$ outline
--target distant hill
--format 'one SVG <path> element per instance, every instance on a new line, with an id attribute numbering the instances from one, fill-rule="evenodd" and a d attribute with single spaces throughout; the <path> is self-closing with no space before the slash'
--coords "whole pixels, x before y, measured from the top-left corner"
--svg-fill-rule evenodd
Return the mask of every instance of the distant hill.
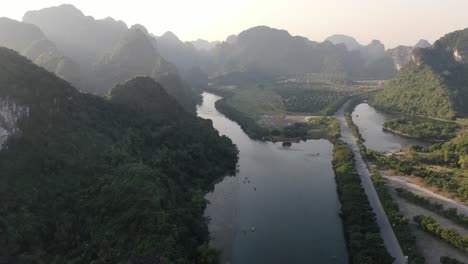
<path id="1" fill-rule="evenodd" d="M 0 46 L 6 47 L 15 50 L 24 55 L 38 65 L 43 67 L 49 71 L 79 87 L 81 86 L 82 76 L 81 70 L 78 64 L 72 59 L 62 55 L 53 42 L 47 39 L 41 30 L 36 26 L 7 18 L 0 18 Z"/>
<path id="2" fill-rule="evenodd" d="M 110 89 L 116 85 L 136 76 L 150 76 L 156 80 L 160 77 L 170 74 L 174 76 L 179 74 L 176 66 L 161 56 L 158 50 L 165 51 L 172 48 L 175 54 L 185 58 L 186 54 L 180 50 L 177 41 L 171 41 L 167 45 L 162 40 L 159 47 L 155 38 L 141 25 L 134 25 L 129 29 L 123 22 L 108 18 L 101 20 L 97 20 L 89 16 L 85 16 L 82 12 L 72 5 L 62 5 L 28 12 L 24 15 L 23 21 L 33 24 L 42 30 L 54 46 L 54 53 L 47 53 L 39 59 L 40 65 L 50 69 L 52 62 L 57 62 L 60 66 L 67 65 L 66 69 L 58 69 L 54 71 L 60 76 L 74 72 L 80 73 L 80 78 L 65 77 L 83 91 L 103 96 L 107 95 Z M 192 92 L 190 86 L 185 84 L 178 87 L 172 83 L 167 92 L 173 96 L 188 110 L 194 113 L 196 104 L 199 100 L 199 96 Z M 37 43 L 36 47 L 30 50 L 30 54 L 35 54 L 45 43 Z M 66 55 L 67 59 L 59 59 L 57 54 L 59 51 Z M 197 53 L 193 45 L 192 50 Z M 182 84 L 182 81 L 174 83 Z"/>
<path id="3" fill-rule="evenodd" d="M 448 34 L 436 41 L 432 47 L 423 49 L 419 48 L 414 49 L 412 53 L 410 62 L 402 68 L 396 79 L 388 83 L 385 89 L 375 97 L 374 102 L 376 105 L 387 110 L 447 119 L 451 119 L 458 116 L 467 116 L 468 110 L 468 28 Z"/>
<path id="4" fill-rule="evenodd" d="M 97 20 L 90 16 L 86 16 L 78 9 L 71 5 L 66 4 L 34 11 L 26 12 L 23 18 L 23 22 L 33 24 L 37 26 L 43 31 L 47 38 L 54 42 L 59 50 L 64 54 L 76 61 L 82 66 L 86 68 L 91 66 L 101 58 L 115 42 L 119 40 L 123 34 L 127 31 L 127 27 L 125 23 L 121 21 L 117 21 L 111 18 Z"/>
<path id="5" fill-rule="evenodd" d="M 191 41 L 191 43 L 197 50 L 204 51 L 208 51 L 210 50 L 220 43 L 219 41 L 209 41 L 201 39 L 198 39 L 194 41 Z"/>
<path id="6" fill-rule="evenodd" d="M 162 57 L 173 63 L 181 70 L 186 70 L 195 67 L 200 67 L 205 68 L 208 63 L 209 58 L 205 50 L 200 50 L 195 47 L 193 43 L 189 42 L 184 42 L 179 39 L 173 32 L 167 32 L 159 37 L 155 38 L 157 48 Z"/>
<path id="7" fill-rule="evenodd" d="M 150 36 L 139 26 L 130 28 L 105 56 L 96 65 L 91 74 L 90 82 L 94 82 L 88 85 L 91 89 L 88 91 L 101 95 L 106 95 L 110 88 L 135 76 L 149 76 L 162 83 L 164 87 L 170 95 L 174 96 L 182 106 L 193 113 L 195 110 L 195 106 L 199 100 L 197 96 L 185 82 L 181 80 L 176 67 L 161 57 L 154 47 Z"/>
<path id="8" fill-rule="evenodd" d="M 365 52 L 354 50 L 349 50 L 342 44 L 336 45 L 329 41 L 319 43 L 300 36 L 292 36 L 286 31 L 263 26 L 259 26 L 245 30 L 236 36 L 229 37 L 229 40 L 218 45 L 211 51 L 217 75 L 227 74 L 234 72 L 259 72 L 269 75 L 289 75 L 311 73 L 319 73 L 332 76 L 340 76 L 340 78 L 386 79 L 394 76 L 395 72 L 392 63 L 380 62 L 385 57 L 383 45 L 379 42 L 374 42 L 365 48 Z M 371 63 L 378 63 L 380 67 L 373 67 Z M 374 69 L 379 69 L 377 73 Z"/>
<path id="9" fill-rule="evenodd" d="M 357 42 L 358 41 L 354 38 L 349 36 L 338 34 L 334 35 L 333 35 L 325 39 L 325 41 L 329 41 L 334 44 L 336 45 L 340 44 L 344 44 L 349 51 L 355 50 L 359 50 L 361 48 L 361 44 Z"/>
<path id="10" fill-rule="evenodd" d="M 0 259 L 6 263 L 157 263 L 161 261 L 172 263 L 200 263 L 216 253 L 207 246 L 209 239 L 206 222 L 203 214 L 206 203 L 203 198 L 217 180 L 235 169 L 237 150 L 229 139 L 219 135 L 210 122 L 189 114 L 150 77 L 135 78 L 112 89 L 108 99 L 80 93 L 68 83 L 34 64 L 14 51 L 0 47 L 0 104 L 2 111 L 0 146 L 0 198 L 2 202 L 0 209 Z"/>
<path id="11" fill-rule="evenodd" d="M 422 39 L 418 41 L 414 47 L 415 48 L 428 48 L 432 46 L 431 43 L 426 40 Z"/>

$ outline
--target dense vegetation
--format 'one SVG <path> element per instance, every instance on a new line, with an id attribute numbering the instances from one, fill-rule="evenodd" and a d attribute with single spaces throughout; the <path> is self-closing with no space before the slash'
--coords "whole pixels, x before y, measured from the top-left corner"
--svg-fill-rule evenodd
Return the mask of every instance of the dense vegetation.
<path id="1" fill-rule="evenodd" d="M 468 228 L 468 217 L 463 214 L 459 213 L 456 208 L 451 208 L 445 209 L 442 204 L 437 203 L 432 201 L 428 199 L 415 194 L 414 193 L 401 188 L 397 188 L 396 190 L 399 196 L 410 202 L 429 210 L 434 212 L 451 220 L 454 222 L 459 224 Z"/>
<path id="2" fill-rule="evenodd" d="M 149 78 L 139 77 L 115 88 L 108 100 L 79 92 L 67 83 L 10 50 L 0 48 L 0 100 L 29 108 L 28 114 L 22 116 L 16 124 L 21 133 L 11 135 L 0 152 L 0 201 L 0 258 L 9 263 L 216 263 L 218 253 L 207 246 L 208 236 L 206 220 L 202 215 L 206 204 L 204 195 L 220 177 L 235 169 L 237 150 L 230 140 L 219 135 L 210 122 L 186 113 L 162 87 Z"/>
<path id="3" fill-rule="evenodd" d="M 468 98 L 468 28 L 448 34 L 439 40 L 435 42 L 431 48 L 423 49 L 415 49 L 412 54 L 412 61 L 407 64 L 400 72 L 395 80 L 390 82 L 386 88 L 375 98 L 374 102 L 377 106 L 387 110 L 446 119 L 451 119 L 457 116 L 464 116 L 468 114 L 468 106 L 466 102 Z"/>
<path id="4" fill-rule="evenodd" d="M 457 132 L 461 127 L 455 123 L 449 122 L 444 122 L 435 120 L 413 117 L 402 117 L 397 119 L 385 122 L 384 125 L 384 129 L 406 136 L 417 138 L 425 140 L 447 140 L 455 137 Z"/>
<path id="5" fill-rule="evenodd" d="M 374 263 L 392 263 L 393 259 L 388 253 L 384 247 L 379 228 L 375 220 L 375 216 L 369 203 L 363 188 L 361 186 L 361 179 L 355 168 L 353 151 L 342 140 L 335 143 L 333 154 L 333 164 L 335 172 L 339 199 L 342 205 L 342 216 L 350 259 L 351 263 L 369 264 Z"/>
<path id="6" fill-rule="evenodd" d="M 402 68 L 396 79 L 390 81 L 382 91 L 372 100 L 372 104 L 381 109 L 391 112 L 402 112 L 415 115 L 419 115 L 447 119 L 453 119 L 456 115 L 455 109 L 441 76 L 434 72 L 434 70 L 425 64 L 419 65 L 414 62 L 410 62 Z"/>
<path id="7" fill-rule="evenodd" d="M 344 115 L 346 122 L 348 126 L 351 131 L 352 135 L 357 138 L 360 142 L 364 142 L 365 140 L 362 136 L 357 125 L 353 122 L 352 117 L 350 113 L 345 113 Z"/>
<path id="8" fill-rule="evenodd" d="M 400 213 L 398 205 L 393 199 L 385 183 L 383 178 L 377 170 L 373 170 L 371 174 L 373 184 L 379 197 L 381 203 L 392 226 L 394 232 L 403 251 L 405 255 L 409 257 L 410 263 L 417 264 L 421 264 L 425 262 L 424 257 L 421 256 L 418 251 L 415 244 L 415 238 L 412 234 L 409 224 L 409 219 L 405 217 Z"/>
<path id="9" fill-rule="evenodd" d="M 379 152 L 366 148 L 364 144 L 357 142 L 364 156 L 370 161 L 375 161 L 378 165 L 392 169 L 398 173 L 402 173 L 408 175 L 414 175 L 423 178 L 428 185 L 437 187 L 444 191 L 453 193 L 464 200 L 468 199 L 468 184 L 466 184 L 466 178 L 461 174 L 455 173 L 452 171 L 435 171 L 428 168 L 424 163 L 420 164 L 418 161 L 418 157 L 414 155 L 404 158 L 400 158 L 393 156 L 388 157 Z"/>
<path id="10" fill-rule="evenodd" d="M 457 230 L 441 227 L 439 223 L 437 223 L 432 217 L 422 215 L 414 216 L 414 220 L 418 225 L 421 229 L 438 237 L 444 241 L 464 251 L 468 251 L 468 236 L 461 236 Z"/>
<path id="11" fill-rule="evenodd" d="M 235 88 L 231 87 L 212 87 L 207 90 L 224 97 L 217 101 L 215 105 L 218 111 L 219 111 L 229 118 L 237 122 L 242 128 L 251 138 L 255 139 L 279 141 L 284 140 L 297 140 L 311 138 L 327 138 L 333 140 L 337 139 L 340 134 L 340 130 L 339 125 L 336 119 L 328 117 L 315 117 L 305 121 L 286 120 L 286 110 L 281 96 L 272 89 L 263 87 L 263 85 L 258 85 L 254 87 Z"/>
<path id="12" fill-rule="evenodd" d="M 301 84 L 287 85 L 284 84 L 275 88 L 275 91 L 282 97 L 286 111 L 294 113 L 302 113 L 326 115 L 333 115 L 342 104 L 347 100 L 350 93 L 345 87 L 337 88 L 336 86 L 342 86 L 337 84 L 335 86 L 328 84 L 324 84 L 316 83 L 306 87 Z"/>

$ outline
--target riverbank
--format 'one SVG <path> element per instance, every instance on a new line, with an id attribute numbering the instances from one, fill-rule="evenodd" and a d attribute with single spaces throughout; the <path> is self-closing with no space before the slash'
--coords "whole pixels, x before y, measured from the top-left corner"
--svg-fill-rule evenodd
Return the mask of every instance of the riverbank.
<path id="1" fill-rule="evenodd" d="M 348 144 L 354 153 L 355 167 L 362 181 L 362 186 L 364 189 L 368 200 L 376 216 L 376 220 L 380 230 L 380 233 L 387 251 L 396 259 L 394 263 L 405 263 L 405 258 L 394 232 L 383 207 L 380 201 L 377 193 L 371 180 L 371 176 L 366 164 L 362 158 L 358 144 L 352 134 L 345 119 L 344 113 L 348 106 L 348 104 L 344 104 L 339 110 L 336 115 L 340 123 L 342 138 L 342 140 Z"/>
<path id="2" fill-rule="evenodd" d="M 226 98 L 221 98 L 215 105 L 216 109 L 230 119 L 238 123 L 244 131 L 251 138 L 256 140 L 276 142 L 284 141 L 293 142 L 297 142 L 309 139 L 327 139 L 333 142 L 337 140 L 340 134 L 338 121 L 331 117 L 323 117 L 317 118 L 304 122 L 288 122 L 284 125 L 260 126 L 257 121 L 234 108 L 228 104 Z"/>
<path id="3" fill-rule="evenodd" d="M 222 263 L 269 263 L 273 264 L 314 262 L 323 264 L 348 263 L 348 257 L 342 222 L 339 215 L 340 207 L 331 161 L 333 146 L 328 140 L 309 140 L 284 146 L 280 143 L 264 142 L 250 139 L 240 126 L 215 109 L 215 102 L 221 98 L 206 92 L 203 105 L 199 106 L 198 115 L 203 118 L 212 120 L 214 126 L 221 134 L 229 137 L 239 148 L 239 161 L 236 175 L 224 178 L 206 198 L 209 202 L 205 215 L 210 219 L 209 229 L 212 240 L 210 245 L 223 251 Z"/>
<path id="4" fill-rule="evenodd" d="M 466 255 L 458 250 L 453 248 L 445 243 L 422 231 L 418 228 L 412 218 L 418 214 L 429 214 L 426 210 L 412 204 L 397 196 L 394 184 L 394 177 L 386 177 L 389 181 L 384 184 L 389 186 L 392 198 L 390 199 L 397 202 L 403 216 L 409 220 L 411 234 L 415 234 L 417 250 L 423 255 L 426 260 L 426 263 L 434 264 L 439 263 L 439 259 L 446 256 L 452 256 L 462 260 L 466 259 Z M 390 162 L 386 159 L 397 159 L 394 157 L 390 158 L 386 157 L 379 153 L 366 148 L 363 144 L 361 150 L 365 156 L 370 155 L 379 165 L 382 162 L 393 167 L 397 166 L 399 171 L 404 171 L 408 170 L 408 164 L 401 164 L 398 162 Z M 448 221 L 438 217 L 437 219 L 441 221 L 447 226 L 452 226 L 447 223 Z M 386 203 L 381 195 L 379 194 L 382 203 Z M 412 261 L 410 258 L 410 263 L 414 260 L 414 256 Z M 413 185 L 420 189 L 421 187 Z M 390 215 L 395 216 L 391 212 Z M 459 228 L 458 230 L 464 230 Z M 463 234 L 466 232 L 460 232 Z"/>

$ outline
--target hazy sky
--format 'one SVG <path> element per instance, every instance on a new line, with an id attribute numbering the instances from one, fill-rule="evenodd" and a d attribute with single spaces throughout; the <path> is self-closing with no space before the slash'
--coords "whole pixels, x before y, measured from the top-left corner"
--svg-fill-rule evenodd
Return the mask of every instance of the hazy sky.
<path id="1" fill-rule="evenodd" d="M 183 40 L 193 40 L 199 38 L 210 40 L 224 40 L 229 34 L 236 34 L 245 29 L 258 25 L 266 25 L 287 30 L 294 35 L 302 35 L 319 42 L 331 34 L 345 34 L 353 36 L 360 42 L 365 44 L 374 39 L 379 39 L 390 48 L 400 44 L 413 45 L 418 39 L 425 38 L 432 42 L 448 32 L 468 27 L 468 0 L 145 0 L 67 0 L 2 0 L 0 15 L 20 20 L 25 11 L 66 3 L 73 4 L 86 14 L 98 18 L 111 17 L 126 22 L 129 26 L 138 22 L 146 27 L 151 32 L 159 36 L 170 29 Z"/>

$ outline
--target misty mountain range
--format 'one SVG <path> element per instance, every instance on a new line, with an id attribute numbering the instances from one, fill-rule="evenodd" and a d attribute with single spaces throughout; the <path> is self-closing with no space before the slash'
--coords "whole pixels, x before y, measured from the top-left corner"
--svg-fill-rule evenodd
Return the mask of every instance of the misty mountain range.
<path id="1" fill-rule="evenodd" d="M 237 84 L 239 79 L 255 75 L 267 79 L 302 74 L 313 74 L 329 79 L 389 79 L 395 77 L 399 69 L 410 60 L 413 47 L 401 46 L 387 51 L 381 41 L 375 40 L 367 45 L 361 45 L 352 37 L 341 35 L 334 35 L 321 42 L 312 41 L 304 37 L 290 35 L 287 31 L 261 26 L 248 29 L 236 35 L 232 35 L 222 42 L 211 42 L 200 40 L 189 42 L 181 41 L 173 32 L 167 32 L 161 36 L 154 36 L 141 25 L 128 26 L 123 22 L 108 18 L 98 20 L 84 14 L 72 5 L 61 5 L 40 10 L 27 12 L 21 22 L 5 18 L 0 18 L 0 45 L 16 50 L 36 63 L 66 80 L 83 91 L 103 96 L 114 86 L 138 75 L 149 76 L 159 82 L 165 82 L 168 93 L 172 95 L 189 111 L 193 111 L 200 98 L 194 90 L 200 90 L 207 86 L 208 77 L 222 78 L 225 84 Z M 414 47 L 431 45 L 426 41 L 422 41 Z"/>

